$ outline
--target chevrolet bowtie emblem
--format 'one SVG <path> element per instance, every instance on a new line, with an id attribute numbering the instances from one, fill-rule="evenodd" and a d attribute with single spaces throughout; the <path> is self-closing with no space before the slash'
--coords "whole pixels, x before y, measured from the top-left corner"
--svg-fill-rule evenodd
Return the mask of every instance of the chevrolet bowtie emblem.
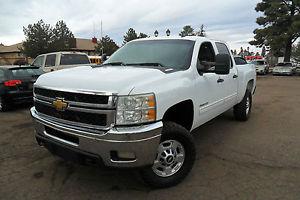
<path id="1" fill-rule="evenodd" d="M 56 110 L 59 111 L 66 111 L 64 110 L 68 107 L 68 103 L 64 101 L 64 99 L 59 98 L 55 98 L 57 99 L 52 102 L 52 103 Z"/>

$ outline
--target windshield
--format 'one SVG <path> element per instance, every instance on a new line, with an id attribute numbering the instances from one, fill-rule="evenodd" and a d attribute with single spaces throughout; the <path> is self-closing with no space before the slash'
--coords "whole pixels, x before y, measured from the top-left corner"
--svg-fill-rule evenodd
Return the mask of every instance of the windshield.
<path id="1" fill-rule="evenodd" d="M 121 63 L 124 65 L 145 65 L 149 64 L 149 66 L 153 65 L 157 66 L 174 68 L 175 69 L 188 69 L 190 65 L 195 41 L 185 40 L 142 40 L 140 41 L 135 41 L 127 44 L 111 56 L 104 64 L 115 63 Z"/>
<path id="2" fill-rule="evenodd" d="M 278 66 L 289 67 L 292 67 L 292 63 L 278 63 L 277 67 Z"/>
<path id="3" fill-rule="evenodd" d="M 25 77 L 38 76 L 44 73 L 43 72 L 40 68 L 14 68 L 9 70 L 12 72 L 13 77 Z"/>

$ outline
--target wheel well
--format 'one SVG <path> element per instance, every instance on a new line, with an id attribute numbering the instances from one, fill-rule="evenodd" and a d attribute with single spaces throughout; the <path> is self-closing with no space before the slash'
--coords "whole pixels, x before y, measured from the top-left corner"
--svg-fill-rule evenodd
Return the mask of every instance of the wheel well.
<path id="1" fill-rule="evenodd" d="M 188 130 L 190 131 L 192 127 L 194 114 L 194 108 L 192 100 L 187 100 L 183 101 L 174 105 L 168 109 L 165 113 L 163 117 L 163 121 L 171 121 L 176 123 L 182 126 Z"/>
<path id="2" fill-rule="evenodd" d="M 253 79 L 249 81 L 247 85 L 247 91 L 248 89 L 251 93 L 253 90 L 254 84 L 254 80 Z"/>

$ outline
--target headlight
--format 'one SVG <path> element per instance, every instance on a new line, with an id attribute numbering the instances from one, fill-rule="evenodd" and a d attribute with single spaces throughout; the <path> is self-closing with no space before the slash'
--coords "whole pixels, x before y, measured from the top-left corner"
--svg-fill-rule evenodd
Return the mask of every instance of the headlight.
<path id="1" fill-rule="evenodd" d="M 146 94 L 144 95 L 120 96 L 118 97 L 117 106 L 116 124 L 119 125 L 137 124 L 140 123 L 152 122 L 156 120 L 156 106 L 155 95 L 153 94 Z"/>

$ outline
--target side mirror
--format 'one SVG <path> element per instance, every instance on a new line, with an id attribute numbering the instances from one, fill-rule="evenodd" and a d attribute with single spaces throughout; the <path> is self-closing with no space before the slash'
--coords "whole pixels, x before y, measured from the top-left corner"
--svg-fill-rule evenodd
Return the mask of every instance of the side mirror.
<path id="1" fill-rule="evenodd" d="M 107 55 L 106 54 L 102 54 L 101 59 L 102 63 L 106 61 L 107 59 Z"/>
<path id="2" fill-rule="evenodd" d="M 228 74 L 229 74 L 230 70 L 231 60 L 230 56 L 227 54 L 219 54 L 215 56 L 215 68 L 214 72 L 217 74 L 223 75 Z"/>

